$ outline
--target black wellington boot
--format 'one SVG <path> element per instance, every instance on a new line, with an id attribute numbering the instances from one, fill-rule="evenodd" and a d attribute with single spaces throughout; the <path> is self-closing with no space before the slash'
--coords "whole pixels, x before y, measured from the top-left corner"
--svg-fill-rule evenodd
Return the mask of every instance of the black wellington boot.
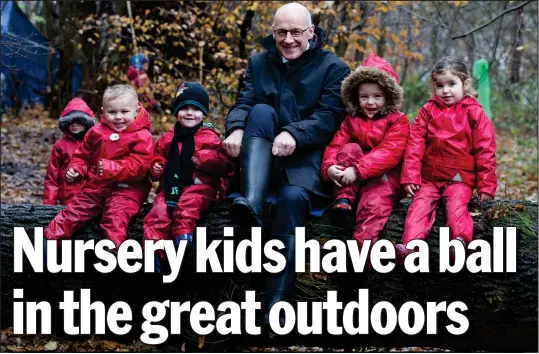
<path id="1" fill-rule="evenodd" d="M 262 218 L 261 216 L 268 191 L 272 166 L 272 144 L 266 140 L 258 138 L 250 138 L 243 141 L 242 146 L 240 168 L 241 192 L 243 196 L 236 198 L 230 208 L 230 214 L 233 222 L 240 225 L 249 226 L 262 226 Z"/>
<path id="2" fill-rule="evenodd" d="M 269 329 L 269 313 L 272 306 L 279 301 L 287 301 L 292 293 L 296 275 L 295 270 L 295 235 L 276 235 L 272 238 L 281 240 L 286 248 L 283 251 L 286 261 L 286 265 L 282 272 L 275 274 L 269 274 L 266 283 L 266 293 L 267 295 L 264 310 L 264 326 Z M 285 317 L 279 317 L 281 328 L 284 324 Z"/>

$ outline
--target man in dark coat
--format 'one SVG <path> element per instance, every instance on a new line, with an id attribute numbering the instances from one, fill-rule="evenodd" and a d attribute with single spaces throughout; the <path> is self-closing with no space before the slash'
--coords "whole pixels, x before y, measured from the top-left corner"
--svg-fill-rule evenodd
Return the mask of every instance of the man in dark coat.
<path id="1" fill-rule="evenodd" d="M 330 141 L 345 115 L 340 93 L 341 83 L 350 72 L 349 67 L 334 54 L 320 47 L 327 36 L 322 29 L 313 25 L 309 11 L 304 6 L 297 3 L 290 3 L 279 8 L 275 15 L 272 35 L 265 38 L 260 42 L 267 51 L 250 56 L 245 76 L 245 85 L 227 118 L 225 148 L 232 157 L 240 156 L 240 181 L 242 197 L 236 198 L 230 209 L 232 220 L 239 225 L 262 226 L 261 214 L 270 184 L 278 191 L 271 231 L 274 239 L 280 239 L 285 246 L 286 267 L 283 272 L 270 278 L 267 287 L 268 292 L 264 322 L 268 324 L 268 311 L 274 303 L 286 299 L 291 291 L 295 278 L 295 228 L 306 225 L 312 202 L 318 196 L 326 196 L 320 177 L 321 158 L 325 147 Z"/>

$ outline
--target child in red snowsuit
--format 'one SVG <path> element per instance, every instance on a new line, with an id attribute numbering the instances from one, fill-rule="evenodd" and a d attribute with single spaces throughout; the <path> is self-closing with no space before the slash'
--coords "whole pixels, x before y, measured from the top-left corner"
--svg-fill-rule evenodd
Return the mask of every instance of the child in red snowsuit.
<path id="1" fill-rule="evenodd" d="M 94 113 L 82 99 L 78 98 L 73 98 L 67 105 L 61 115 L 58 124 L 59 128 L 65 135 L 55 143 L 52 149 L 48 164 L 44 182 L 44 193 L 43 204 L 54 205 L 60 204 L 66 206 L 81 189 L 83 180 L 81 179 L 72 183 L 68 183 L 65 179 L 65 175 L 73 153 L 81 144 L 86 133 L 94 124 Z"/>
<path id="2" fill-rule="evenodd" d="M 201 213 L 217 200 L 225 196 L 226 188 L 232 177 L 234 167 L 223 146 L 218 134 L 211 125 L 202 124 L 203 118 L 208 114 L 209 98 L 208 92 L 200 83 L 186 82 L 178 87 L 173 103 L 174 111 L 178 123 L 159 139 L 150 171 L 152 179 L 161 181 L 151 210 L 144 219 L 143 240 L 157 240 L 173 238 L 177 247 L 181 239 L 188 242 L 188 253 L 193 251 L 193 234 Z M 156 271 L 160 271 L 160 255 L 155 255 Z"/>
<path id="3" fill-rule="evenodd" d="M 138 100 L 134 88 L 127 85 L 114 85 L 104 92 L 101 123 L 88 131 L 81 146 L 75 151 L 66 173 L 66 180 L 70 183 L 80 178 L 88 177 L 81 191 L 65 209 L 61 211 L 49 225 L 45 233 L 47 239 L 57 239 L 70 238 L 74 232 L 83 227 L 88 221 L 102 213 L 100 226 L 103 231 L 104 237 L 113 241 L 117 249 L 126 238 L 128 222 L 139 210 L 143 201 L 147 198 L 151 185 L 148 175 L 155 145 L 150 129 L 150 121 L 147 113 Z"/>
<path id="4" fill-rule="evenodd" d="M 323 157 L 321 175 L 324 180 L 332 180 L 335 185 L 335 199 L 334 210 L 351 211 L 359 196 L 356 214 L 356 228 L 353 236 L 361 247 L 365 240 L 376 241 L 390 214 L 394 204 L 405 196 L 399 181 L 401 160 L 409 133 L 409 123 L 404 113 L 398 111 L 403 102 L 403 92 L 393 68 L 389 63 L 372 52 L 360 66 L 342 82 L 342 95 L 348 114 L 330 144 L 326 147 Z"/>
<path id="5" fill-rule="evenodd" d="M 149 111 L 153 109 L 158 109 L 159 106 L 153 95 L 151 91 L 150 84 L 150 79 L 147 73 L 148 65 L 148 58 L 141 53 L 139 53 L 131 57 L 131 64 L 128 68 L 127 75 L 129 82 L 133 84 L 137 91 L 137 93 L 142 93 L 142 102 L 144 107 Z"/>
<path id="6" fill-rule="evenodd" d="M 464 63 L 458 58 L 446 57 L 436 63 L 431 75 L 433 86 L 433 95 L 421 109 L 412 127 L 404 158 L 401 181 L 407 192 L 413 196 L 406 218 L 402 244 L 396 246 L 398 256 L 401 262 L 410 251 L 405 247 L 411 240 L 418 239 L 425 240 L 432 228 L 435 218 L 436 207 L 440 199 L 443 201 L 451 239 L 458 239 L 466 246 L 473 238 L 473 221 L 468 210 L 473 188 L 477 188 L 480 201 L 494 199 L 497 185 L 496 169 L 496 151 L 494 127 L 475 98 L 476 94 L 472 90 L 470 76 Z"/>

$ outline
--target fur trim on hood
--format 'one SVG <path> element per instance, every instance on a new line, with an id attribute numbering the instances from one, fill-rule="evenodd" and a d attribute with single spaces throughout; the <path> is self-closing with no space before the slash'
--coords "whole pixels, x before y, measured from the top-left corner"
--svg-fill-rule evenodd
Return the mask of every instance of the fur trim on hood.
<path id="1" fill-rule="evenodd" d="M 370 82 L 374 82 L 383 87 L 385 93 L 386 103 L 379 114 L 382 115 L 397 111 L 401 108 L 403 101 L 403 90 L 398 82 L 398 78 L 394 71 L 392 65 L 372 52 L 359 67 L 354 71 L 343 81 L 341 89 L 342 100 L 346 107 L 347 113 L 353 116 L 360 116 L 359 93 L 359 86 L 363 83 Z"/>
<path id="2" fill-rule="evenodd" d="M 78 98 L 73 98 L 67 105 L 61 115 L 58 124 L 61 131 L 67 134 L 69 125 L 73 122 L 78 122 L 85 126 L 88 130 L 94 126 L 94 113 L 82 99 Z"/>

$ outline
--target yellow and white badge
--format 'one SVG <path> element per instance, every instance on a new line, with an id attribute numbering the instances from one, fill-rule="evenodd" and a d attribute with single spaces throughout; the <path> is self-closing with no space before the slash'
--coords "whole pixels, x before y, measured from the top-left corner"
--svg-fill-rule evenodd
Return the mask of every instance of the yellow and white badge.
<path id="1" fill-rule="evenodd" d="M 115 133 L 113 133 L 110 135 L 110 139 L 111 141 L 115 141 L 119 140 L 120 137 L 119 134 Z"/>

